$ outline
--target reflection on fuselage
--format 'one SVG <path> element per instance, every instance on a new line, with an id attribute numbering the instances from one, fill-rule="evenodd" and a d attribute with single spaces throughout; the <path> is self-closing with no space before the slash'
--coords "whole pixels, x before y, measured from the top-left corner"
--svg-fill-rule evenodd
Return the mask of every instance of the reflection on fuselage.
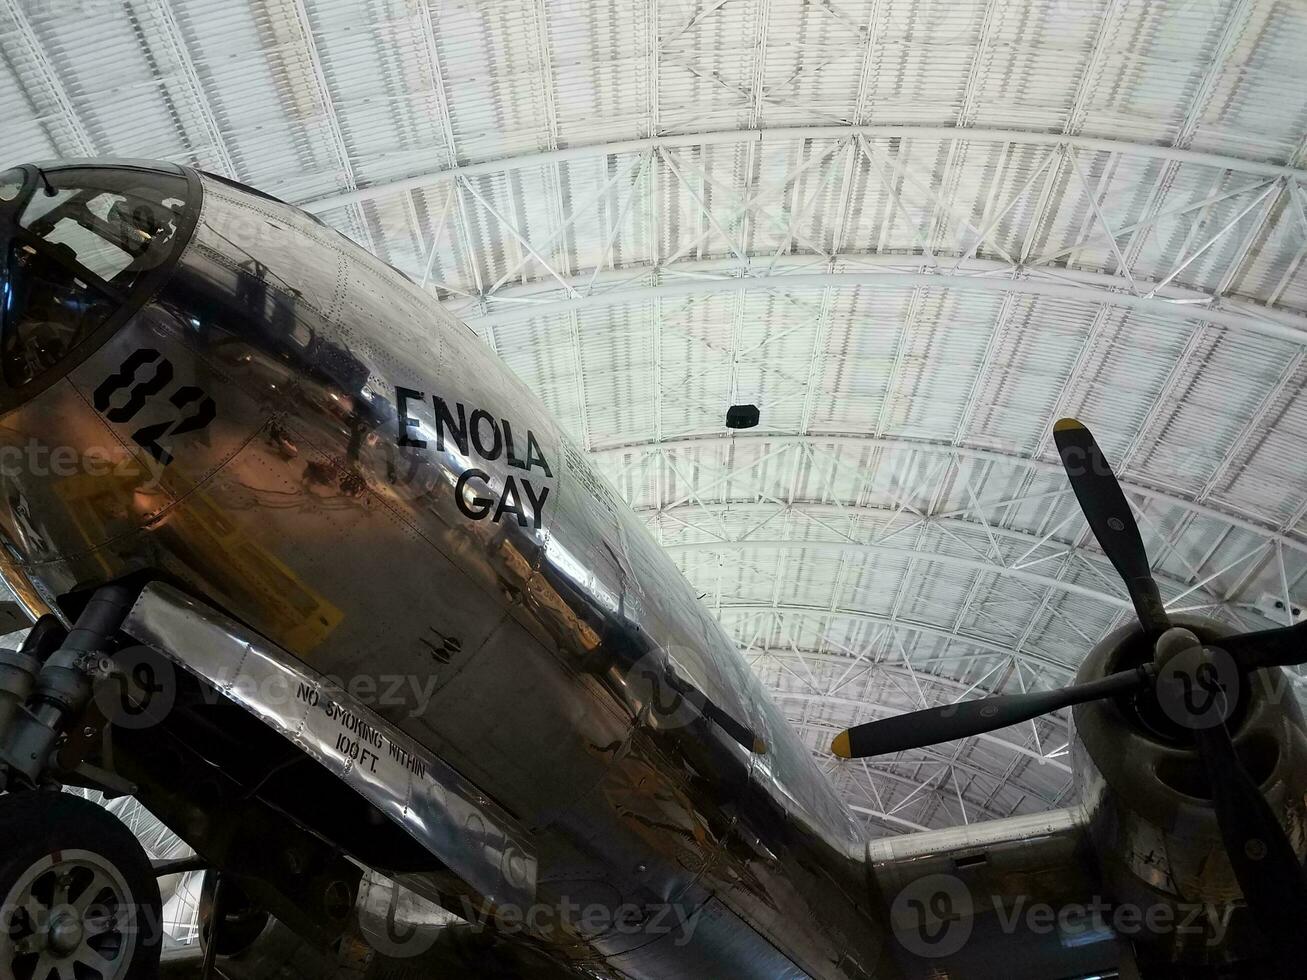
<path id="1" fill-rule="evenodd" d="M 40 420 L 64 416 L 83 453 L 99 440 L 123 469 L 116 479 L 77 483 L 20 477 L 28 530 L 13 505 L 0 512 L 0 529 L 12 545 L 7 573 L 50 598 L 138 570 L 160 573 L 258 631 L 320 673 L 340 677 L 391 674 L 435 679 L 429 703 L 379 704 L 377 713 L 452 767 L 515 819 L 539 862 L 537 901 L 555 903 L 580 896 L 610 905 L 676 906 L 707 917 L 695 935 L 676 944 L 656 930 L 583 936 L 553 930 L 538 937 L 636 976 L 719 975 L 849 977 L 870 976 L 882 959 L 881 934 L 865 907 L 860 843 L 851 817 L 736 650 L 662 550 L 529 391 L 475 336 L 406 278 L 295 209 L 206 178 L 196 230 L 166 285 L 93 353 L 5 418 L 0 441 L 47 429 Z M 128 421 L 95 408 L 95 392 L 146 349 L 171 373 Z M 191 409 L 177 404 L 191 388 L 214 400 L 217 412 L 204 426 L 178 432 Z M 168 460 L 148 449 L 145 429 Z"/>

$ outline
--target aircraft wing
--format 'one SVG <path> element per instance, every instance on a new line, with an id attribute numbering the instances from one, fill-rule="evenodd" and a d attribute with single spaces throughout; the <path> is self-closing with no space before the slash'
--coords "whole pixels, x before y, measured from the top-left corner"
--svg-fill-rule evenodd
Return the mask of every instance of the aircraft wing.
<path id="1" fill-rule="evenodd" d="M 877 978 L 939 978 L 1052 980 L 1112 976 L 1134 976 L 1130 951 L 1110 924 L 1111 914 L 1101 896 L 1082 807 L 1071 808 L 969 826 L 874 841 L 868 845 L 868 866 L 873 891 L 892 930 L 894 973 L 877 972 Z M 222 960 L 222 976 L 230 980 L 253 980 L 274 975 L 289 980 L 305 976 L 388 980 L 421 972 L 421 976 L 546 977 L 596 976 L 585 969 L 574 972 L 523 944 L 506 942 L 461 923 L 438 927 L 401 925 L 393 909 L 388 916 L 381 910 L 364 926 L 372 945 L 386 947 L 387 954 L 372 953 L 349 967 L 343 955 L 327 959 L 277 923 L 243 957 Z M 195 951 L 166 958 L 162 975 L 170 980 L 195 980 L 201 958 Z M 377 923 L 394 921 L 383 931 Z"/>
<path id="2" fill-rule="evenodd" d="M 868 844 L 868 867 L 873 893 L 892 932 L 889 942 L 904 977 L 964 977 L 971 980 L 1017 976 L 1046 979 L 1111 975 L 1129 967 L 1130 952 L 1113 925 L 1113 912 L 1105 901 L 1089 837 L 1085 811 L 1076 807 L 965 826 L 877 840 Z"/>

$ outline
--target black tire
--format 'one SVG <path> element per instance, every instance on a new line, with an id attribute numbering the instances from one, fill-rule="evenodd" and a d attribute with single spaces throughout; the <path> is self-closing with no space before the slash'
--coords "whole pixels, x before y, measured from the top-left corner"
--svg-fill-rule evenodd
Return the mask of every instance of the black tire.
<path id="1" fill-rule="evenodd" d="M 46 980 L 47 975 L 35 975 L 44 958 L 63 956 L 84 963 L 78 977 L 100 975 L 98 980 L 154 980 L 157 976 L 163 936 L 160 891 L 147 855 L 132 833 L 112 814 L 86 799 L 66 793 L 41 791 L 0 795 L 0 963 L 0 976 L 17 980 Z M 61 879 L 67 896 L 51 894 Z M 59 943 L 79 945 L 65 953 L 59 951 Z M 56 925 L 61 929 L 57 941 L 52 939 Z M 33 955 L 31 945 L 45 947 Z M 32 908 L 37 911 L 38 921 L 32 922 Z"/>

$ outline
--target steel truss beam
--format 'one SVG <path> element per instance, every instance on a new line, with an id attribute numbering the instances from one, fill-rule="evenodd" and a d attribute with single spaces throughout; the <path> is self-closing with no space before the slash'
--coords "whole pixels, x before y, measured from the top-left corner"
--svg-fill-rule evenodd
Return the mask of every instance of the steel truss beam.
<path id="1" fill-rule="evenodd" d="M 934 455 L 955 455 L 960 458 L 1026 468 L 1040 474 L 1065 475 L 1061 465 L 1002 450 L 957 447 L 922 440 L 834 434 L 773 434 L 714 436 L 630 443 L 596 448 L 591 455 L 615 468 L 619 459 L 636 454 L 655 455 L 682 450 L 722 451 L 734 446 L 780 447 L 785 445 L 808 444 L 817 447 L 834 446 L 861 452 L 876 450 L 911 452 Z M 1127 494 L 1191 513 L 1198 517 L 1217 521 L 1258 536 L 1274 545 L 1307 555 L 1307 541 L 1287 535 L 1280 530 L 1184 497 L 1121 479 L 1122 487 Z"/>
<path id="2" fill-rule="evenodd" d="M 922 803 L 933 800 L 938 803 L 947 800 L 950 807 L 956 805 L 956 799 L 947 782 L 938 780 L 941 771 L 948 772 L 952 768 L 945 764 L 923 778 L 916 779 L 888 770 L 874 770 L 873 780 L 884 780 L 904 787 L 908 792 L 900 800 L 891 801 L 889 810 L 870 806 L 865 803 L 850 803 L 848 807 L 856 813 L 871 817 L 911 831 L 925 831 L 943 829 L 939 827 L 932 828 L 899 815 L 902 810 L 906 810 L 912 802 Z M 867 803 L 881 794 L 867 780 L 851 775 L 846 780 Z M 1010 815 L 972 798 L 966 805 L 974 813 L 982 814 L 986 820 L 1002 819 Z M 931 783 L 922 791 L 923 781 Z M 847 798 L 851 792 L 844 792 Z M 842 792 L 846 787 L 840 786 Z"/>
<path id="3" fill-rule="evenodd" d="M 32 62 L 33 71 L 23 73 L 23 83 L 27 86 L 38 81 L 45 88 L 47 97 L 67 128 L 73 146 L 59 146 L 60 151 L 73 155 L 92 157 L 98 155 L 97 143 L 81 119 L 77 109 L 58 71 L 49 59 L 46 47 L 33 28 L 25 11 L 30 5 L 14 0 L 0 0 L 0 9 L 13 25 L 13 32 L 24 46 Z M 35 122 L 46 127 L 52 143 L 58 142 L 48 127 L 52 119 L 42 117 L 41 111 L 33 103 L 32 108 Z"/>
<path id="4" fill-rule="evenodd" d="M 938 798 L 953 800 L 953 795 L 943 783 L 935 783 L 940 770 L 932 771 L 925 779 L 912 777 L 892 770 L 877 768 L 870 771 L 870 779 L 859 777 L 856 770 L 847 770 L 846 781 L 869 803 L 881 797 L 880 791 L 875 788 L 875 782 L 881 780 L 903 787 L 907 792 L 901 799 L 888 801 L 891 809 L 872 807 L 862 804 L 850 804 L 850 808 L 858 813 L 877 818 L 913 831 L 925 831 L 936 829 L 897 815 L 914 800 L 923 802 Z M 984 803 L 973 800 L 968 803 L 988 819 L 1002 819 L 1008 815 Z M 934 758 L 922 761 L 939 765 L 944 772 L 951 768 L 944 759 Z M 827 733 L 827 726 L 807 724 L 801 728 Z M 817 763 L 829 762 L 829 758 L 823 760 L 820 753 L 814 753 Z M 923 789 L 923 782 L 932 784 Z"/>
<path id="5" fill-rule="evenodd" d="M 850 810 L 856 813 L 914 832 L 928 832 L 931 828 L 920 824 L 877 809 L 858 804 L 848 804 Z"/>
<path id="6" fill-rule="evenodd" d="M 1032 178 L 1000 208 L 991 200 L 993 212 L 976 226 L 890 158 L 879 159 L 865 134 L 925 134 L 951 139 L 949 161 L 960 142 L 982 131 L 901 127 L 822 127 L 773 131 L 795 137 L 807 133 L 832 135 L 830 146 L 793 171 L 779 189 L 794 212 L 788 224 L 757 204 L 778 191 L 773 187 L 755 191 L 746 180 L 743 203 L 710 210 L 699 195 L 712 183 L 729 198 L 733 192 L 689 161 L 675 162 L 668 148 L 741 139 L 740 132 L 666 137 L 603 145 L 610 152 L 620 146 L 637 150 L 630 170 L 644 170 L 644 161 L 656 159 L 701 209 L 709 227 L 665 258 L 651 256 L 647 264 L 605 270 L 609 249 L 592 272 L 563 276 L 549 266 L 508 220 L 483 199 L 481 203 L 511 236 L 545 267 L 551 278 L 507 286 L 508 272 L 487 289 L 478 281 L 473 294 L 451 287 L 450 311 L 470 316 L 492 335 L 496 324 L 528 317 L 563 313 L 575 320 L 577 312 L 667 297 L 704 295 L 753 288 L 830 291 L 841 286 L 897 285 L 916 288 L 942 287 L 1051 297 L 1148 312 L 1168 319 L 1256 332 L 1307 347 L 1307 316 L 1225 296 L 1243 253 L 1214 290 L 1175 286 L 1173 280 L 1206 250 L 1230 232 L 1249 211 L 1298 187 L 1299 171 L 1229 158 L 1076 137 L 988 130 L 1009 143 L 1052 144 Z M 1134 277 L 1117 243 L 1117 236 L 1134 230 L 1137 243 L 1144 223 L 1111 229 L 1076 159 L 1077 151 L 1106 145 L 1114 152 L 1162 155 L 1174 169 L 1179 158 L 1257 175 L 1257 180 L 1180 208 L 1178 215 L 1239 195 L 1260 195 L 1157 281 Z M 904 207 L 887 167 L 933 201 L 936 222 L 947 214 L 970 229 L 975 240 L 966 254 L 935 256 L 930 246 L 934 233 L 908 220 L 921 255 L 839 253 L 839 233 L 833 254 L 800 235 L 797 226 L 816 194 L 805 204 L 790 187 L 810 167 L 835 161 L 819 192 L 842 167 L 844 171 L 864 156 L 899 211 Z M 1057 263 L 1059 258 L 1102 243 L 1099 237 L 1083 238 L 1061 251 L 1029 258 L 1024 249 L 1016 259 L 987 236 L 1023 194 L 1063 156 L 1070 158 L 1118 264 L 1110 275 Z M 770 256 L 746 254 L 743 234 L 734 237 L 728 228 L 751 219 L 779 225 L 785 243 Z M 501 171 L 534 161 L 557 179 L 560 165 L 574 149 L 492 161 Z M 728 243 L 733 259 L 726 262 L 691 258 L 712 230 Z M 483 163 L 441 170 L 450 186 L 468 189 Z M 1251 247 L 1271 210 L 1268 202 L 1245 242 Z M 552 241 L 566 233 L 569 222 L 557 213 Z M 1005 261 L 975 258 L 982 243 Z M 609 240 L 620 231 L 620 221 L 610 223 Z M 785 255 L 796 244 L 804 246 L 802 255 Z M 351 198 L 346 194 L 330 200 L 335 207 Z M 763 140 L 747 142 L 750 157 Z M 628 207 L 638 194 L 634 183 L 628 194 Z M 589 207 L 575 208 L 573 218 Z"/>
<path id="7" fill-rule="evenodd" d="M 797 615 L 816 618 L 859 621 L 925 636 L 940 638 L 970 647 L 985 654 L 1004 656 L 1015 656 L 1033 665 L 1072 674 L 1078 669 L 1078 665 L 1061 660 L 1044 652 L 1026 650 L 1016 653 L 1009 644 L 936 626 L 867 611 L 838 607 L 832 608 L 791 603 L 772 604 L 768 603 L 724 602 L 719 607 L 721 613 L 774 613 L 778 616 Z"/>
<path id="8" fill-rule="evenodd" d="M 856 712 L 849 724 L 859 724 L 869 720 L 889 717 L 899 714 L 897 710 L 872 702 L 853 699 L 795 692 L 771 691 L 772 699 L 781 704 L 788 702 L 803 704 L 813 703 L 846 707 Z M 1048 765 L 1068 775 L 1072 770 L 1067 764 L 1056 758 L 1051 759 L 1030 748 L 1000 737 L 991 733 L 984 733 L 974 738 L 1006 751 L 1032 759 L 1038 764 Z M 1001 778 L 1001 773 L 981 769 L 981 771 L 996 778 Z M 918 679 L 938 680 L 924 674 L 917 674 Z M 897 670 L 899 676 L 909 677 L 908 671 Z M 791 719 L 795 725 L 802 723 L 796 719 Z M 965 685 L 956 684 L 958 688 L 965 690 Z M 878 666 L 889 668 L 893 666 L 883 664 Z"/>
<path id="9" fill-rule="evenodd" d="M 1012 781 L 1003 768 L 986 769 L 962 758 L 957 751 L 951 749 L 948 754 L 923 752 L 899 763 L 907 772 L 883 766 L 871 768 L 872 778 L 892 781 L 908 788 L 908 795 L 896 800 L 883 800 L 888 806 L 888 813 L 899 813 L 924 792 L 952 805 L 957 798 L 949 788 L 949 782 L 935 779 L 943 772 L 960 774 L 970 780 L 976 778 L 998 784 L 998 788 L 1012 786 L 1023 796 L 1034 798 L 1048 808 L 1055 807 L 1058 802 L 1052 789 L 1037 790 Z M 800 730 L 817 732 L 824 742 L 840 730 L 839 726 L 830 726 L 817 722 L 801 722 L 796 725 Z M 988 819 L 1004 817 L 1010 815 L 995 808 L 991 802 L 973 798 L 966 801 L 966 805 L 986 814 Z M 818 765 L 829 764 L 832 759 L 827 752 L 815 751 L 813 756 Z M 849 763 L 841 761 L 827 775 L 832 776 L 848 767 Z M 1056 774 L 1066 782 L 1072 781 L 1072 772 L 1059 769 Z M 850 773 L 846 778 L 856 785 L 859 781 L 855 770 L 846 770 Z"/>
<path id="10" fill-rule="evenodd" d="M 659 514 L 675 514 L 679 511 L 702 512 L 709 514 L 759 514 L 771 511 L 818 515 L 839 519 L 858 517 L 876 520 L 891 519 L 896 511 L 850 505 L 825 504 L 796 501 L 790 504 L 729 502 L 718 505 L 695 502 L 666 508 L 640 507 L 635 511 L 647 520 Z M 1073 551 L 1105 560 L 1101 553 L 1078 548 L 1072 543 L 1012 529 L 989 526 L 959 517 L 934 517 L 929 514 L 915 520 L 911 514 L 900 530 L 905 530 L 913 524 L 972 532 L 1012 541 L 1025 548 L 1028 557 L 1041 547 Z M 791 542 L 797 549 L 811 544 L 827 548 L 847 545 L 872 547 L 891 553 L 919 554 L 915 548 L 887 547 L 872 541 L 806 539 L 782 539 Z M 747 549 L 755 539 L 744 537 L 691 542 L 662 542 L 670 550 L 716 550 L 714 545 Z M 1014 567 L 991 561 L 965 559 L 995 573 L 1019 578 L 1025 564 L 1035 564 L 1030 561 Z M 1189 582 L 1155 571 L 1159 585 L 1168 586 L 1177 594 L 1195 592 Z M 1091 589 L 1080 594 L 1093 595 L 1118 608 L 1130 607 L 1126 597 L 1101 589 Z M 1068 591 L 1081 591 L 1050 576 L 1038 575 L 1038 584 L 1068 586 Z M 1104 566 L 1100 574 L 1109 580 L 1116 573 Z M 1210 604 L 1222 604 L 1220 596 L 1209 596 Z M 715 534 L 711 529 L 696 526 L 697 530 Z"/>
<path id="11" fill-rule="evenodd" d="M 756 190 L 748 179 L 743 189 L 727 185 L 687 159 L 678 162 L 659 144 L 634 157 L 631 169 L 653 159 L 703 211 L 698 235 L 680 244 L 670 256 L 649 255 L 646 264 L 604 269 L 612 253 L 608 248 L 592 272 L 563 277 L 549 269 L 557 285 L 543 278 L 507 287 L 508 272 L 487 290 L 478 283 L 474 293 L 446 286 L 458 299 L 447 300 L 450 311 L 474 316 L 490 333 L 498 322 L 561 312 L 574 318 L 579 310 L 636 302 L 654 296 L 692 295 L 753 287 L 830 290 L 839 286 L 898 283 L 918 289 L 942 285 L 1004 292 L 1008 299 L 1017 294 L 1042 295 L 1141 310 L 1181 322 L 1212 323 L 1231 329 L 1251 329 L 1301 345 L 1307 335 L 1307 316 L 1224 296 L 1240 262 L 1236 262 L 1213 292 L 1172 283 L 1194 260 L 1233 229 L 1245 214 L 1298 188 L 1297 177 L 1264 176 L 1167 213 L 1186 214 L 1232 198 L 1258 193 L 1258 197 L 1156 281 L 1134 277 L 1117 244 L 1117 236 L 1134 231 L 1134 242 L 1143 241 L 1139 232 L 1157 218 L 1115 229 L 1108 224 L 1076 160 L 1076 147 L 1060 142 L 1047 152 L 1032 178 L 1000 208 L 992 196 L 980 228 L 891 158 L 879 154 L 863 135 L 851 129 L 822 153 L 814 153 L 779 185 Z M 1062 258 L 1104 243 L 1101 236 L 1082 237 L 1059 251 L 1030 258 L 1023 247 L 1014 258 L 989 235 L 1039 177 L 1064 155 L 1076 164 L 1086 194 L 1119 266 L 1109 274 L 1074 267 Z M 841 253 L 842 229 L 829 252 L 797 230 L 808 209 L 841 168 L 846 175 L 857 160 L 864 159 L 877 173 L 881 186 L 911 227 L 918 254 L 885 253 L 883 228 L 881 245 L 871 253 Z M 936 231 L 921 229 L 907 213 L 896 183 L 885 173 L 887 168 L 933 202 L 934 223 L 948 218 L 968 228 L 974 240 L 967 251 L 938 256 L 931 250 Z M 748 255 L 745 230 L 751 220 L 774 225 L 784 233 L 782 246 L 769 255 Z M 693 258 L 713 231 L 727 243 L 733 260 Z M 833 164 L 805 203 L 795 182 L 812 167 Z M 779 194 L 793 213 L 787 222 L 759 205 L 762 200 Z M 711 184 L 727 204 L 709 209 L 702 196 Z M 509 236 L 525 244 L 518 230 L 483 201 Z M 1255 229 L 1244 237 L 1251 247 L 1271 210 L 1266 204 Z M 464 171 L 455 169 L 449 186 L 470 186 Z M 558 215 L 551 242 L 566 232 L 568 223 Z M 1003 262 L 975 257 L 983 244 Z M 609 245 L 621 222 L 609 222 Z M 628 192 L 628 207 L 638 194 L 634 183 Z M 797 244 L 803 254 L 786 255 Z M 657 196 L 651 184 L 645 195 Z"/>
<path id="12" fill-rule="evenodd" d="M 1010 784 L 1004 773 L 982 768 L 958 757 L 957 752 L 949 755 L 933 751 L 931 746 L 916 750 L 922 757 L 902 760 L 904 766 L 936 765 L 999 782 Z M 923 783 L 930 783 L 929 779 L 910 777 L 893 769 L 876 767 L 870 770 L 873 777 L 886 779 L 904 785 L 912 791 L 908 798 L 922 792 Z M 842 730 L 841 726 L 818 721 L 796 721 L 792 723 L 797 730 L 816 732 L 824 740 Z M 1049 807 L 1055 806 L 1057 802 L 1035 790 L 1021 785 L 1020 791 L 1039 800 Z M 814 759 L 819 765 L 832 763 L 832 757 L 821 749 L 812 751 Z M 997 819 L 1010 815 L 996 811 L 988 804 L 974 803 L 977 808 Z M 937 793 L 948 800 L 955 798 L 941 786 L 927 786 L 925 791 L 933 795 Z M 1062 763 L 1055 769 L 1070 780 L 1073 772 Z M 851 766 L 848 761 L 836 760 L 836 771 Z M 889 812 L 897 812 L 905 803 L 900 799 L 899 805 Z M 1047 760 L 1050 767 L 1058 760 Z M 857 776 L 848 777 L 856 782 Z"/>
<path id="13" fill-rule="evenodd" d="M 1240 158 L 1164 146 L 1073 135 L 995 128 L 866 125 L 858 126 L 809 126 L 717 131 L 659 136 L 587 145 L 510 156 L 452 167 L 437 168 L 402 179 L 300 202 L 302 208 L 318 213 L 382 197 L 425 188 L 454 176 L 473 177 L 616 155 L 645 153 L 665 149 L 754 143 L 763 144 L 805 140 L 839 140 L 849 138 L 960 141 L 1051 147 L 1062 145 L 1077 149 L 1158 159 L 1271 178 L 1307 179 L 1307 170 Z"/>
<path id="14" fill-rule="evenodd" d="M 1060 580 L 1052 576 L 1010 568 L 986 561 L 948 554 L 932 553 L 896 546 L 824 540 L 746 539 L 741 541 L 707 541 L 663 544 L 664 549 L 672 553 L 701 551 L 732 553 L 746 551 L 790 552 L 795 551 L 846 553 L 865 555 L 887 555 L 925 563 L 957 567 L 1004 576 L 1045 588 L 1049 588 L 1097 600 L 1119 609 L 1133 609 L 1129 599 L 1103 590 Z"/>
<path id="15" fill-rule="evenodd" d="M 481 328 L 532 318 L 598 310 L 657 300 L 705 296 L 751 289 L 779 291 L 819 291 L 824 289 L 884 286 L 938 288 L 1075 300 L 1094 306 L 1112 306 L 1183 322 L 1207 323 L 1234 331 L 1248 331 L 1307 347 L 1307 315 L 1271 309 L 1202 290 L 1135 279 L 1137 287 L 1149 290 L 1144 296 L 1126 292 L 1129 283 L 1122 277 L 1068 268 L 1025 267 L 1015 274 L 1011 264 L 996 260 L 970 259 L 948 266 L 933 266 L 918 256 L 847 253 L 830 256 L 796 255 L 783 261 L 759 263 L 760 268 L 741 269 L 737 260 L 684 261 L 663 265 L 626 267 L 597 277 L 595 291 L 559 300 L 548 295 L 561 286 L 549 280 L 504 289 L 477 302 L 476 306 L 450 304 L 450 311 Z M 570 290 L 588 285 L 592 275 L 572 277 L 561 285 Z M 502 300 L 491 312 L 480 312 L 486 301 Z"/>
<path id="16" fill-rule="evenodd" d="M 938 798 L 947 799 L 951 802 L 955 799 L 948 783 L 938 780 L 939 770 L 931 771 L 924 779 L 911 777 L 891 770 L 877 769 L 873 771 L 873 780 L 883 780 L 897 784 L 908 791 L 900 800 L 890 802 L 891 809 L 885 810 L 869 807 L 864 804 L 855 804 L 850 806 L 854 811 L 885 820 L 912 830 L 927 830 L 932 829 L 919 823 L 897 816 L 901 808 L 906 810 L 913 801 L 923 802 Z M 1002 819 L 1007 815 L 992 807 L 975 800 L 969 800 L 967 805 L 984 814 L 986 819 Z M 864 798 L 873 794 L 866 790 L 866 779 L 860 780 L 856 775 L 850 775 L 847 779 L 863 792 Z M 923 760 L 938 765 L 946 772 L 951 768 L 946 760 Z M 922 782 L 931 782 L 923 791 Z M 815 729 L 821 726 L 805 725 L 809 729 Z M 995 778 L 999 778 L 999 774 L 990 774 Z"/>

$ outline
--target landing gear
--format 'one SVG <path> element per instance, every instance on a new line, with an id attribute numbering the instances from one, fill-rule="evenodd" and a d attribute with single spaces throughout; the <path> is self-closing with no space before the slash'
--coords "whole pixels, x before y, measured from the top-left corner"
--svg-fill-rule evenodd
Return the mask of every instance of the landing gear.
<path id="1" fill-rule="evenodd" d="M 128 829 L 105 810 L 87 800 L 64 793 L 41 791 L 0 795 L 0 976 L 17 980 L 148 980 L 157 976 L 162 937 L 161 897 L 148 857 Z"/>
<path id="2" fill-rule="evenodd" d="M 199 904 L 200 937 L 203 948 L 214 947 L 217 955 L 224 956 L 236 955 L 250 948 L 265 930 L 271 918 L 269 913 L 257 907 L 233 876 L 222 876 L 219 872 L 209 871 L 204 875 Z M 215 933 L 215 918 L 217 918 L 217 929 Z"/>

